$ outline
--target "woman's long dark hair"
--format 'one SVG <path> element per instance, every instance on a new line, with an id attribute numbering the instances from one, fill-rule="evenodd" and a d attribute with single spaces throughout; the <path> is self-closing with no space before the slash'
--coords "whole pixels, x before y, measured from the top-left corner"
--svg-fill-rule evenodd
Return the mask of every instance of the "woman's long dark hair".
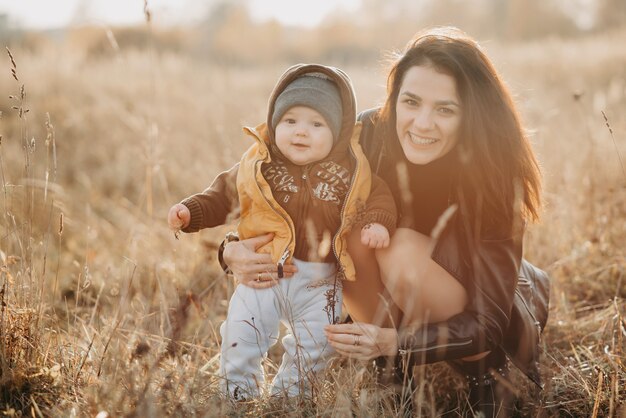
<path id="1" fill-rule="evenodd" d="M 511 95 L 499 76 L 493 65 L 475 41 L 458 29 L 447 27 L 430 29 L 419 33 L 407 44 L 403 52 L 396 57 L 389 72 L 387 83 L 387 100 L 379 112 L 375 136 L 378 140 L 395 138 L 394 144 L 398 142 L 396 130 L 396 104 L 404 76 L 411 67 L 424 65 L 431 66 L 437 71 L 452 76 L 455 80 L 462 107 L 462 118 L 457 148 L 460 164 L 459 187 L 458 191 L 462 211 L 482 215 L 478 218 L 494 221 L 501 226 L 508 225 L 513 226 L 517 220 L 535 220 L 539 219 L 541 183 L 538 163 L 522 125 Z M 401 149 L 393 144 L 390 149 Z"/>

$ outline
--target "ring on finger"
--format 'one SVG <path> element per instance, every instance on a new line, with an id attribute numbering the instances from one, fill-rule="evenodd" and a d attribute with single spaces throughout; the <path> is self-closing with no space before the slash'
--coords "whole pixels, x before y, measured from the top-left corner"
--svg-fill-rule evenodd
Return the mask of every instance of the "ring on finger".
<path id="1" fill-rule="evenodd" d="M 261 282 L 261 274 L 260 271 L 257 275 L 257 277 L 255 281 L 257 282 Z"/>
<path id="2" fill-rule="evenodd" d="M 360 344 L 360 335 L 355 335 L 355 340 L 353 344 L 355 346 L 359 346 Z"/>

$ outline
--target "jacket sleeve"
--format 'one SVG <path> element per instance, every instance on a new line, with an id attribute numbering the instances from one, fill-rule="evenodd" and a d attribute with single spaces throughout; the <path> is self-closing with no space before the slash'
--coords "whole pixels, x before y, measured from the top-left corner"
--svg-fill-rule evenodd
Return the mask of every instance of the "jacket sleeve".
<path id="1" fill-rule="evenodd" d="M 501 344 L 510 321 L 522 252 L 522 230 L 517 236 L 493 239 L 484 236 L 472 243 L 473 252 L 461 254 L 463 246 L 458 228 L 452 230 L 444 231 L 433 252 L 432 258 L 436 262 L 464 285 L 468 293 L 469 301 L 464 311 L 443 322 L 427 324 L 416 328 L 406 328 L 399 330 L 399 351 L 403 358 L 411 364 L 421 364 L 456 359 L 477 354 L 495 348 Z"/>
<path id="2" fill-rule="evenodd" d="M 230 169 L 219 174 L 210 186 L 201 193 L 196 194 L 184 199 L 181 203 L 186 206 L 190 210 L 191 216 L 189 225 L 181 231 L 188 233 L 198 231 L 201 229 L 218 226 L 225 224 L 230 217 L 238 216 L 238 210 L 239 204 L 236 183 L 237 175 L 239 167 L 239 163 Z"/>
<path id="3" fill-rule="evenodd" d="M 361 228 L 370 223 L 379 223 L 386 227 L 391 237 L 395 231 L 397 220 L 397 212 L 395 202 L 390 190 L 386 182 L 376 175 L 372 173 L 372 178 L 370 194 L 366 202 L 365 210 L 354 226 Z"/>

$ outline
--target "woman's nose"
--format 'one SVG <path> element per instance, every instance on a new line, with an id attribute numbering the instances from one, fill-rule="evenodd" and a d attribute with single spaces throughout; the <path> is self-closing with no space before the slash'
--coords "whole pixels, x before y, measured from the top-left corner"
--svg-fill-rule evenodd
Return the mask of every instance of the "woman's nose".
<path id="1" fill-rule="evenodd" d="M 428 130 L 433 128 L 434 122 L 433 116 L 431 110 L 423 107 L 416 111 L 415 117 L 413 122 L 416 127 L 421 130 Z"/>

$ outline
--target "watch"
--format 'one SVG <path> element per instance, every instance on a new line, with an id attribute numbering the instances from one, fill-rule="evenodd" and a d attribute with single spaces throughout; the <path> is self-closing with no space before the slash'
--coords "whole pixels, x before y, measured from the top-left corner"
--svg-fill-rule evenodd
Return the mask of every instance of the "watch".
<path id="1" fill-rule="evenodd" d="M 221 243 L 218 249 L 218 259 L 220 266 L 224 272 L 228 275 L 234 274 L 229 267 L 225 262 L 223 256 L 224 251 L 226 244 L 232 242 L 239 241 L 239 237 L 237 232 L 228 232 L 225 237 L 225 238 Z"/>

